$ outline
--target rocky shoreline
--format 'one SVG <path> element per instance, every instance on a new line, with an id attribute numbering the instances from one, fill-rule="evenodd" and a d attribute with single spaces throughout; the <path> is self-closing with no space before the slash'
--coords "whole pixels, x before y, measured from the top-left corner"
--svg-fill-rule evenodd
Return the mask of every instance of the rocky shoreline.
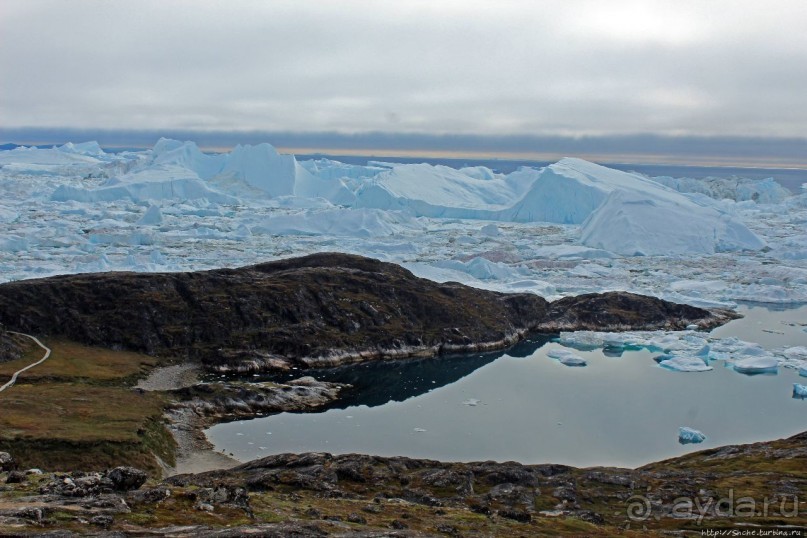
<path id="1" fill-rule="evenodd" d="M 146 481 L 146 473 L 125 467 L 94 473 L 75 471 L 48 474 L 37 470 L 18 471 L 9 455 L 0 452 L 0 531 L 1 535 L 95 536 L 240 536 L 244 535 L 316 537 L 423 536 L 642 536 L 697 535 L 704 529 L 782 528 L 805 529 L 807 514 L 800 499 L 807 494 L 807 432 L 787 439 L 712 449 L 634 469 L 606 468 L 580 469 L 562 465 L 525 465 L 514 462 L 453 463 L 400 457 L 314 453 L 274 455 L 227 469 Z M 738 509 L 737 502 L 758 503 L 759 510 Z"/>

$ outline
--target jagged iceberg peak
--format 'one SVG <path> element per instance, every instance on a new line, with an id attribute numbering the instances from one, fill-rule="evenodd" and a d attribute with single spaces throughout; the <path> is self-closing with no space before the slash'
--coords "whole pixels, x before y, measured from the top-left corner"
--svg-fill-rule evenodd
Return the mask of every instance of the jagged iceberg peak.
<path id="1" fill-rule="evenodd" d="M 68 142 L 56 149 L 66 153 L 72 153 L 93 156 L 104 156 L 106 154 L 97 141 L 87 141 L 89 142 L 77 143 Z"/>

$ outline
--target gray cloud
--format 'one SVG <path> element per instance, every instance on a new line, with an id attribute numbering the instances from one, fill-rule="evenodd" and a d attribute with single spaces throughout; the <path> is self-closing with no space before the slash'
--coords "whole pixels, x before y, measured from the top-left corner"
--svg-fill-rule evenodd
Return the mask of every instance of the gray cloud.
<path id="1" fill-rule="evenodd" d="M 0 15 L 0 119 L 5 127 L 53 127 L 116 129 L 305 132 L 381 132 L 483 135 L 619 135 L 632 134 L 807 137 L 807 4 L 801 0 L 776 0 L 763 4 L 724 0 L 656 2 L 626 0 L 381 2 L 366 0 L 334 2 L 278 1 L 209 2 L 200 0 L 123 2 L 110 1 L 4 0 Z"/>

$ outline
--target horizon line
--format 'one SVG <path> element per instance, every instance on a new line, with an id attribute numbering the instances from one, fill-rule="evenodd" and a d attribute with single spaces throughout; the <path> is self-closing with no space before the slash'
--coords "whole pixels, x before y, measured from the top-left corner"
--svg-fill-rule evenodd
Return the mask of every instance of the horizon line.
<path id="1" fill-rule="evenodd" d="M 203 151 L 218 152 L 228 151 L 238 144 L 269 143 L 282 152 L 300 155 L 422 158 L 515 160 L 540 162 L 555 161 L 564 157 L 576 157 L 605 164 L 665 164 L 669 165 L 793 169 L 807 169 L 807 138 L 685 135 L 667 135 L 650 133 L 572 136 L 564 135 L 495 135 L 367 132 L 349 134 L 333 132 L 245 131 L 199 131 L 183 129 L 124 129 L 42 128 L 38 127 L 0 128 L 0 140 L 26 145 L 56 145 L 94 140 L 107 149 L 150 149 L 160 137 L 194 141 Z"/>

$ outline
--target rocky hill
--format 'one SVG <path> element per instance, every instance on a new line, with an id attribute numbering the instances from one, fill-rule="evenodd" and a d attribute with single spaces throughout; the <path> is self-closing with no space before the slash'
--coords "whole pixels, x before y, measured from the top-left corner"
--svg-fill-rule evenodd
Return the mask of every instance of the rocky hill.
<path id="1" fill-rule="evenodd" d="M 294 362 L 303 366 L 316 366 L 381 357 L 400 357 L 503 347 L 518 341 L 526 332 L 598 328 L 602 330 L 623 329 L 683 328 L 692 323 L 711 327 L 728 319 L 723 314 L 626 293 L 593 294 L 551 303 L 534 294 L 503 294 L 454 283 L 438 283 L 417 277 L 400 266 L 362 257 L 328 252 L 240 268 L 180 273 L 135 273 L 121 272 L 69 275 L 0 284 L 0 323 L 23 332 L 68 338 L 82 343 L 155 354 L 178 355 L 202 359 L 210 369 L 241 370 L 287 367 Z"/>

